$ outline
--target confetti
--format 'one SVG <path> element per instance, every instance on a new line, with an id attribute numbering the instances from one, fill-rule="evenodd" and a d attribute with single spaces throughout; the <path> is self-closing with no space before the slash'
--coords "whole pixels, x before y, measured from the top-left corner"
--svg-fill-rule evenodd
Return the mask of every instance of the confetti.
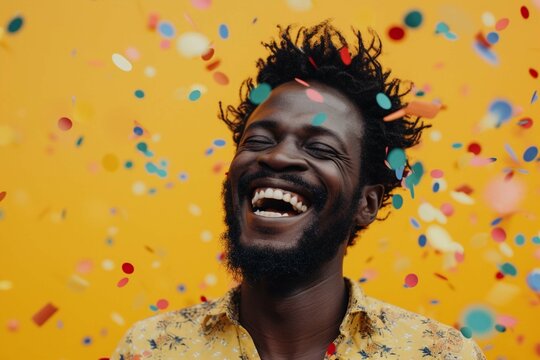
<path id="1" fill-rule="evenodd" d="M 164 310 L 168 308 L 169 304 L 169 302 L 165 299 L 159 299 L 156 304 L 157 308 L 161 310 Z"/>
<path id="2" fill-rule="evenodd" d="M 493 229 L 492 228 L 491 235 L 494 241 L 499 242 L 503 242 L 505 241 L 507 236 L 505 231 L 503 228 L 497 227 Z"/>
<path id="3" fill-rule="evenodd" d="M 112 60 L 115 66 L 116 66 L 121 70 L 126 72 L 130 72 L 131 71 L 133 67 L 129 60 L 124 57 L 123 55 L 116 53 L 115 52 L 112 56 Z"/>
<path id="4" fill-rule="evenodd" d="M 311 10 L 312 6 L 312 1 L 310 0 L 287 0 L 287 3 L 290 8 L 296 11 L 307 11 Z"/>
<path id="5" fill-rule="evenodd" d="M 33 321 L 36 325 L 41 326 L 47 322 L 58 310 L 58 308 L 51 303 L 49 303 L 44 306 L 37 312 L 33 315 L 32 319 Z"/>
<path id="6" fill-rule="evenodd" d="M 391 40 L 398 41 L 402 40 L 405 36 L 405 30 L 403 27 L 399 26 L 393 26 L 388 29 L 388 35 Z"/>
<path id="7" fill-rule="evenodd" d="M 392 194 L 392 204 L 394 208 L 398 210 L 402 207 L 403 203 L 403 198 L 402 196 L 398 194 L 394 194 L 393 196 Z"/>
<path id="8" fill-rule="evenodd" d="M 417 28 L 421 25 L 423 20 L 423 16 L 421 12 L 417 10 L 414 10 L 409 12 L 405 15 L 404 20 L 405 25 L 409 27 L 410 28 Z"/>
<path id="9" fill-rule="evenodd" d="M 347 47 L 345 46 L 346 47 L 342 47 L 339 51 L 342 62 L 346 65 L 350 65 L 352 60 L 351 57 L 351 55 Z"/>
<path id="10" fill-rule="evenodd" d="M 501 31 L 507 28 L 510 22 L 508 18 L 503 18 L 499 20 L 498 20 L 495 25 L 495 28 L 497 31 Z"/>
<path id="11" fill-rule="evenodd" d="M 210 45 L 210 42 L 206 36 L 200 33 L 196 32 L 186 32 L 179 36 L 176 43 L 178 52 L 183 56 L 188 57 L 188 58 L 201 56 L 207 52 Z"/>
<path id="12" fill-rule="evenodd" d="M 385 93 L 379 92 L 376 96 L 376 101 L 378 105 L 382 108 L 386 110 L 390 109 L 392 106 L 391 101 Z"/>
<path id="13" fill-rule="evenodd" d="M 205 61 L 209 61 L 213 56 L 215 52 L 213 48 L 210 47 L 207 51 L 207 52 L 201 55 L 201 58 Z"/>
<path id="14" fill-rule="evenodd" d="M 523 160 L 527 162 L 530 162 L 535 160 L 538 155 L 538 148 L 534 146 L 530 146 L 532 147 L 527 148 L 523 155 Z"/>
<path id="15" fill-rule="evenodd" d="M 520 11 L 520 13 L 523 18 L 524 19 L 528 19 L 529 17 L 529 11 L 527 7 L 525 6 L 521 6 Z"/>
<path id="16" fill-rule="evenodd" d="M 69 118 L 65 117 L 61 117 L 58 121 L 58 127 L 60 130 L 67 131 L 71 129 L 73 124 L 71 120 Z"/>
<path id="17" fill-rule="evenodd" d="M 117 283 L 117 287 L 121 288 L 125 286 L 129 282 L 129 278 L 125 277 L 123 278 Z"/>
<path id="18" fill-rule="evenodd" d="M 127 274 L 132 274 L 134 271 L 134 267 L 131 263 L 127 263 L 127 262 L 122 264 L 122 271 Z"/>
<path id="19" fill-rule="evenodd" d="M 0 191 L 0 202 L 7 196 L 7 192 L 6 191 L 2 191 L 1 193 Z"/>
<path id="20" fill-rule="evenodd" d="M 211 6 L 212 2 L 212 0 L 191 0 L 191 4 L 196 8 L 201 10 L 205 10 L 209 8 Z"/>
<path id="21" fill-rule="evenodd" d="M 540 293 L 540 268 L 536 268 L 529 272 L 526 279 L 527 284 L 531 290 L 535 292 Z"/>
<path id="22" fill-rule="evenodd" d="M 226 74 L 218 71 L 213 74 L 213 77 L 216 82 L 217 83 L 221 85 L 228 85 L 229 83 L 229 79 Z"/>
<path id="23" fill-rule="evenodd" d="M 295 81 L 306 87 L 310 87 L 310 85 L 306 82 L 298 78 L 295 78 Z"/>
<path id="24" fill-rule="evenodd" d="M 137 89 L 134 93 L 135 97 L 141 99 L 145 97 L 145 94 L 143 90 Z"/>
<path id="25" fill-rule="evenodd" d="M 271 88 L 269 84 L 265 83 L 261 83 L 251 90 L 249 97 L 250 101 L 255 104 L 258 105 L 264 102 L 270 95 L 272 89 Z"/>
<path id="26" fill-rule="evenodd" d="M 534 79 L 538 78 L 538 71 L 533 68 L 529 68 L 529 73 Z"/>
<path id="27" fill-rule="evenodd" d="M 407 288 L 411 288 L 416 286 L 418 283 L 418 278 L 416 274 L 410 273 L 412 274 L 408 274 L 405 278 L 405 284 Z"/>
<path id="28" fill-rule="evenodd" d="M 198 100 L 201 96 L 201 91 L 196 89 L 196 90 L 191 91 L 188 96 L 188 97 L 190 101 L 194 101 Z"/>
<path id="29" fill-rule="evenodd" d="M 532 93 L 534 94 L 532 95 L 530 103 L 533 104 L 538 100 L 538 92 L 536 90 Z"/>
<path id="30" fill-rule="evenodd" d="M 319 126 L 323 124 L 327 119 L 327 114 L 323 112 L 319 112 L 313 117 L 312 124 L 314 126 Z"/>
<path id="31" fill-rule="evenodd" d="M 333 342 L 328 345 L 326 352 L 327 355 L 330 356 L 334 355 L 336 352 L 336 346 Z"/>
<path id="32" fill-rule="evenodd" d="M 504 263 L 500 266 L 500 270 L 503 274 L 512 276 L 516 276 L 517 274 L 517 270 L 513 264 L 506 262 L 508 263 Z"/>
<path id="33" fill-rule="evenodd" d="M 465 311 L 464 316 L 464 322 L 466 327 L 470 329 L 471 332 L 480 335 L 489 333 L 493 328 L 495 323 L 494 316 L 491 311 L 486 308 L 482 307 L 475 307 Z"/>
<path id="34" fill-rule="evenodd" d="M 219 36 L 223 39 L 228 39 L 229 35 L 229 30 L 227 25 L 225 24 L 220 24 L 219 29 Z"/>
<path id="35" fill-rule="evenodd" d="M 307 89 L 306 90 L 306 94 L 309 99 L 315 102 L 322 103 L 324 102 L 324 99 L 322 95 L 317 91 L 311 88 Z"/>
<path id="36" fill-rule="evenodd" d="M 13 34 L 19 31 L 22 27 L 24 23 L 24 21 L 23 17 L 19 16 L 15 16 L 17 17 L 12 18 L 8 24 L 7 27 L 7 32 L 11 34 Z"/>
<path id="37" fill-rule="evenodd" d="M 176 32 L 174 27 L 170 22 L 166 21 L 161 21 L 160 23 L 159 21 L 157 28 L 160 35 L 165 38 L 169 38 L 169 39 L 174 37 Z"/>

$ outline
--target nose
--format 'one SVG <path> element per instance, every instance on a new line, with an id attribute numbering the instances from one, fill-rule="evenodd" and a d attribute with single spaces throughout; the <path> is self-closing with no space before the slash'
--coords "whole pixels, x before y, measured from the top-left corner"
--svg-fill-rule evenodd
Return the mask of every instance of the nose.
<path id="1" fill-rule="evenodd" d="M 307 164 L 301 153 L 292 140 L 285 140 L 285 139 L 275 146 L 261 153 L 257 158 L 257 162 L 262 166 L 277 171 L 302 171 L 307 170 Z"/>

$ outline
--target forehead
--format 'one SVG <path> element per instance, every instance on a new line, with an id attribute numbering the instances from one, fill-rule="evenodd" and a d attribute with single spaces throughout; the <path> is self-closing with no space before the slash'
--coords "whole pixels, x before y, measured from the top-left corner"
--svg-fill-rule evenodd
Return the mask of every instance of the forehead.
<path id="1" fill-rule="evenodd" d="M 363 133 L 363 118 L 356 106 L 341 92 L 329 86 L 316 82 L 310 82 L 308 87 L 293 81 L 281 85 L 273 89 L 268 99 L 256 108 L 249 118 L 246 126 L 246 130 L 256 121 L 269 120 L 275 122 L 281 131 L 292 131 L 296 128 L 303 128 L 310 126 L 322 128 L 330 131 L 338 136 L 347 144 L 352 143 L 357 144 Z M 327 118 L 322 124 L 314 125 L 313 120 L 316 115 Z M 326 115 L 317 115 L 321 113 Z"/>

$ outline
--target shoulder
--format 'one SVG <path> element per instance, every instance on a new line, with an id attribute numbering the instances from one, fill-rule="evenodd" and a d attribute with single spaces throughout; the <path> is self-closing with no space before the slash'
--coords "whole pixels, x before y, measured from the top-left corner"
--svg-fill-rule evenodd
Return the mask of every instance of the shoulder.
<path id="1" fill-rule="evenodd" d="M 118 345 L 114 354 L 110 359 L 118 359 L 122 360 L 135 358 L 134 354 L 144 354 L 145 352 L 164 351 L 171 351 L 187 347 L 194 343 L 200 342 L 203 336 L 202 331 L 202 324 L 206 316 L 215 306 L 216 302 L 206 302 L 189 307 L 156 315 L 152 317 L 136 322 L 126 333 Z"/>
<path id="2" fill-rule="evenodd" d="M 485 360 L 485 357 L 476 343 L 471 339 L 464 337 L 460 331 L 450 326 L 425 316 L 402 308 L 371 297 L 366 297 L 367 306 L 371 317 L 376 317 L 376 330 L 380 336 L 394 342 L 397 348 L 408 349 L 412 352 L 418 352 L 418 356 L 434 356 L 447 360 L 473 360 Z"/>

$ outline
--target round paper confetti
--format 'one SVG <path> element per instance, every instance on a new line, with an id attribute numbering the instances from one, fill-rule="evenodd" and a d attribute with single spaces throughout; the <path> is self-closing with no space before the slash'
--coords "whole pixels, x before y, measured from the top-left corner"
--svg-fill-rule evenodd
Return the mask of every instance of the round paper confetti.
<path id="1" fill-rule="evenodd" d="M 529 162 L 534 161 L 538 155 L 538 148 L 534 146 L 530 146 L 532 147 L 527 148 L 523 155 L 523 157 L 524 161 Z"/>
<path id="2" fill-rule="evenodd" d="M 403 39 L 405 35 L 405 30 L 403 27 L 397 26 L 393 26 L 388 29 L 388 35 L 390 39 L 395 41 L 399 41 Z"/>
<path id="3" fill-rule="evenodd" d="M 144 98 L 145 94 L 143 90 L 137 89 L 134 93 L 135 97 L 136 97 L 140 99 Z"/>
<path id="4" fill-rule="evenodd" d="M 525 236 L 522 234 L 517 234 L 514 240 L 516 245 L 520 246 L 524 245 L 525 241 Z"/>
<path id="5" fill-rule="evenodd" d="M 269 84 L 265 83 L 261 83 L 251 90 L 249 97 L 250 101 L 256 105 L 260 104 L 266 100 L 270 95 L 272 89 L 271 88 Z"/>
<path id="6" fill-rule="evenodd" d="M 381 92 L 376 95 L 376 100 L 378 105 L 382 108 L 386 110 L 390 109 L 392 105 L 390 100 L 386 94 Z"/>
<path id="7" fill-rule="evenodd" d="M 472 332 L 470 328 L 466 327 L 462 327 L 460 330 L 463 336 L 466 338 L 470 339 L 472 336 Z"/>
<path id="8" fill-rule="evenodd" d="M 191 0 L 191 4 L 196 8 L 201 10 L 205 10 L 209 8 L 211 6 L 212 0 Z"/>
<path id="9" fill-rule="evenodd" d="M 494 327 L 495 322 L 493 314 L 486 308 L 479 308 L 481 307 L 468 310 L 465 314 L 464 318 L 466 327 L 470 329 L 472 333 L 483 334 L 489 333 Z"/>
<path id="10" fill-rule="evenodd" d="M 134 271 L 134 267 L 131 263 L 127 263 L 127 262 L 122 264 L 122 271 L 127 274 L 132 274 Z"/>
<path id="11" fill-rule="evenodd" d="M 151 78 L 155 76 L 156 74 L 156 70 L 155 68 L 151 66 L 147 66 L 144 71 L 144 73 L 147 77 Z"/>
<path id="12" fill-rule="evenodd" d="M 516 276 L 517 274 L 517 270 L 513 264 L 506 262 L 508 263 L 504 263 L 500 266 L 500 270 L 503 274 L 512 276 Z"/>
<path id="13" fill-rule="evenodd" d="M 129 278 L 125 277 L 126 278 L 122 278 L 117 284 L 117 287 L 121 287 L 120 288 L 125 286 L 129 282 Z"/>
<path id="14" fill-rule="evenodd" d="M 227 25 L 225 24 L 220 24 L 219 29 L 219 36 L 223 39 L 227 39 L 229 36 L 229 30 Z"/>
<path id="15" fill-rule="evenodd" d="M 421 12 L 416 10 L 407 13 L 404 19 L 404 21 L 405 25 L 411 28 L 415 28 L 419 27 L 422 23 L 423 17 Z"/>
<path id="16" fill-rule="evenodd" d="M 442 170 L 438 169 L 435 169 L 431 171 L 430 174 L 432 178 L 437 179 L 444 177 L 444 172 Z"/>
<path id="17" fill-rule="evenodd" d="M 529 272 L 526 279 L 527 283 L 527 284 L 531 290 L 535 292 L 540 293 L 540 268 L 536 268 Z"/>
<path id="18" fill-rule="evenodd" d="M 498 20 L 496 24 L 495 23 L 495 28 L 497 31 L 501 31 L 505 29 L 509 24 L 509 22 L 510 22 L 508 18 L 503 18 L 499 20 Z"/>
<path id="19" fill-rule="evenodd" d="M 189 93 L 188 97 L 190 101 L 194 101 L 198 100 L 201 96 L 201 91 L 199 90 L 194 90 Z"/>
<path id="20" fill-rule="evenodd" d="M 489 12 L 486 12 L 481 15 L 482 20 L 483 24 L 488 27 L 493 27 L 496 21 L 496 20 L 493 14 Z"/>
<path id="21" fill-rule="evenodd" d="M 529 68 L 529 73 L 531 76 L 532 77 L 536 79 L 537 77 L 538 79 L 538 71 L 532 68 Z"/>
<path id="22" fill-rule="evenodd" d="M 420 247 L 424 247 L 427 243 L 427 237 L 423 234 L 421 234 L 418 239 L 418 244 Z"/>
<path id="23" fill-rule="evenodd" d="M 395 209 L 399 209 L 402 207 L 403 203 L 403 198 L 402 196 L 398 194 L 394 194 L 392 197 L 392 204 Z"/>
<path id="24" fill-rule="evenodd" d="M 18 32 L 22 27 L 24 23 L 24 21 L 23 17 L 19 16 L 12 18 L 8 24 L 7 28 L 7 32 L 12 34 Z"/>
<path id="25" fill-rule="evenodd" d="M 222 147 L 226 145 L 226 141 L 222 139 L 217 139 L 213 141 L 213 144 L 218 147 Z"/>
<path id="26" fill-rule="evenodd" d="M 113 261 L 109 259 L 106 259 L 102 261 L 101 265 L 104 270 L 109 271 L 113 270 L 114 268 L 114 263 Z"/>
<path id="27" fill-rule="evenodd" d="M 167 38 L 173 38 L 175 35 L 175 29 L 173 25 L 170 22 L 166 21 L 160 21 L 158 25 L 158 31 L 162 37 Z"/>
<path id="28" fill-rule="evenodd" d="M 520 13 L 523 18 L 524 19 L 528 19 L 529 17 L 529 11 L 527 7 L 525 6 L 521 6 L 520 11 Z"/>
<path id="29" fill-rule="evenodd" d="M 488 33 L 486 38 L 488 42 L 492 45 L 496 44 L 498 42 L 499 38 L 499 37 L 498 33 L 494 32 L 489 32 L 491 33 Z"/>
<path id="30" fill-rule="evenodd" d="M 168 308 L 169 304 L 169 302 L 165 299 L 159 299 L 156 304 L 157 308 L 161 310 L 164 310 Z"/>
<path id="31" fill-rule="evenodd" d="M 321 113 L 317 113 L 313 118 L 312 123 L 313 126 L 319 126 L 323 124 L 327 119 L 327 114 L 323 112 L 319 112 Z"/>
<path id="32" fill-rule="evenodd" d="M 387 160 L 391 168 L 395 170 L 405 166 L 407 160 L 406 159 L 406 155 L 403 149 L 399 148 L 395 148 L 390 151 L 388 155 Z"/>
<path id="33" fill-rule="evenodd" d="M 181 55 L 189 58 L 199 56 L 207 52 L 210 44 L 210 42 L 206 36 L 200 33 L 194 32 L 186 32 L 179 36 L 177 40 L 177 49 Z"/>
<path id="34" fill-rule="evenodd" d="M 412 274 L 408 274 L 405 278 L 405 285 L 409 288 L 415 287 L 418 283 L 418 278 L 416 274 L 410 273 Z"/>
<path id="35" fill-rule="evenodd" d="M 312 1 L 310 0 L 287 0 L 287 3 L 290 8 L 296 11 L 307 11 L 311 9 L 312 7 Z"/>
<path id="36" fill-rule="evenodd" d="M 143 195 L 146 191 L 146 186 L 143 181 L 138 181 L 134 183 L 132 187 L 132 190 L 135 195 Z"/>
<path id="37" fill-rule="evenodd" d="M 346 65 L 350 65 L 351 61 L 352 61 L 350 52 L 349 51 L 347 47 L 345 46 L 346 47 L 342 47 L 339 51 L 342 62 Z"/>
<path id="38" fill-rule="evenodd" d="M 497 227 L 493 229 L 492 228 L 491 234 L 492 238 L 497 242 L 503 242 L 505 241 L 507 236 L 505 230 L 502 228 Z"/>
<path id="39" fill-rule="evenodd" d="M 71 129 L 73 124 L 71 120 L 69 118 L 65 117 L 61 117 L 58 121 L 58 128 L 61 130 L 66 131 Z"/>
<path id="40" fill-rule="evenodd" d="M 213 48 L 209 48 L 201 57 L 204 61 L 208 61 L 213 57 L 214 53 L 215 52 Z"/>
<path id="41" fill-rule="evenodd" d="M 221 72 L 217 71 L 218 72 L 214 72 L 213 77 L 216 82 L 217 83 L 221 85 L 228 85 L 229 83 L 229 79 L 226 74 L 225 74 Z"/>
<path id="42" fill-rule="evenodd" d="M 309 99 L 315 102 L 322 103 L 324 102 L 324 99 L 322 95 L 317 91 L 311 88 L 307 89 L 306 90 L 306 94 Z"/>
<path id="43" fill-rule="evenodd" d="M 112 56 L 112 60 L 114 64 L 115 65 L 121 70 L 127 72 L 131 71 L 133 67 L 129 60 L 120 54 L 116 53 L 115 52 Z"/>

